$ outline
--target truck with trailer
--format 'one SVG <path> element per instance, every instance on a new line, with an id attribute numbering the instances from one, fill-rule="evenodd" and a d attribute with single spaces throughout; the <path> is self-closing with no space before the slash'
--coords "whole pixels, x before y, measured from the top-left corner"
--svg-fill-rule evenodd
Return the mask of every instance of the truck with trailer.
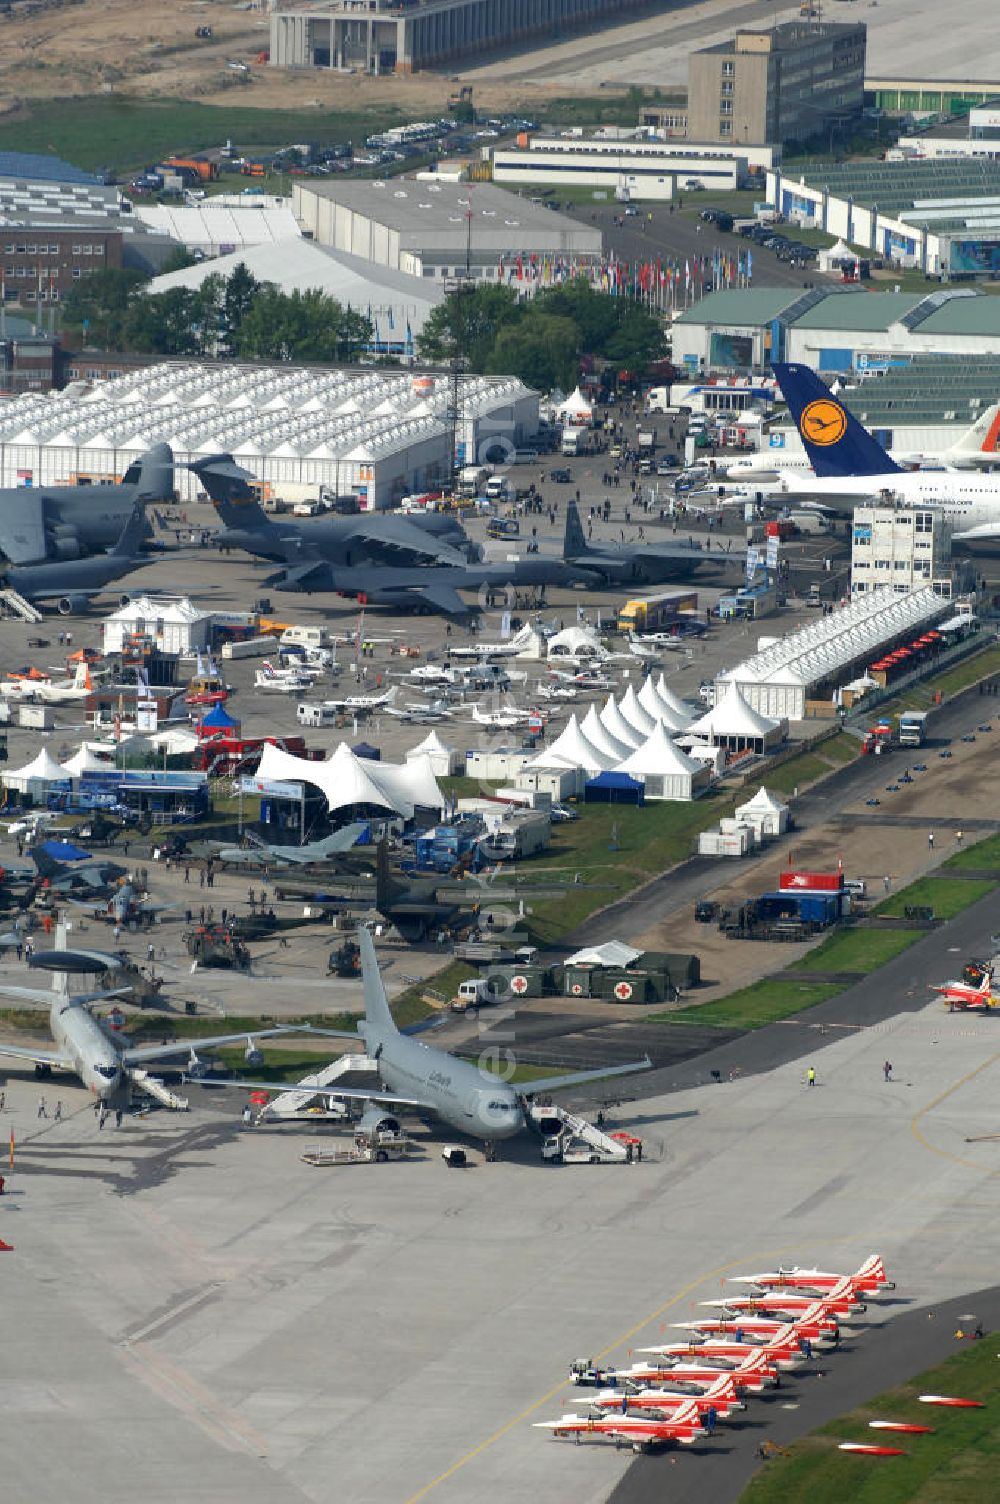
<path id="1" fill-rule="evenodd" d="M 573 426 L 564 429 L 560 444 L 560 453 L 565 456 L 573 457 L 590 453 L 593 449 L 593 438 L 591 430 L 587 428 Z"/>
<path id="2" fill-rule="evenodd" d="M 900 715 L 898 731 L 899 743 L 900 747 L 918 747 L 924 745 L 926 740 L 927 712 L 906 711 Z"/>

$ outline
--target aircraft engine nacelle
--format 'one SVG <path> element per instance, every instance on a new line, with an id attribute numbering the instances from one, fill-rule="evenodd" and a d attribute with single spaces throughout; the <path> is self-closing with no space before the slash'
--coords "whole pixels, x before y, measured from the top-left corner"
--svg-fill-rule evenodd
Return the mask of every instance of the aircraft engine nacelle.
<path id="1" fill-rule="evenodd" d="M 52 530 L 50 541 L 51 557 L 59 561 L 68 561 L 75 560 L 81 557 L 81 551 L 79 539 L 76 528 L 60 525 Z"/>
<path id="2" fill-rule="evenodd" d="M 57 608 L 59 613 L 65 616 L 81 614 L 86 609 L 89 599 L 88 595 L 78 594 L 64 596 L 58 599 Z"/>
<path id="3" fill-rule="evenodd" d="M 126 607 L 131 604 L 132 598 L 128 592 L 122 592 L 118 597 L 118 603 L 120 607 Z"/>
<path id="4" fill-rule="evenodd" d="M 385 1109 L 373 1104 L 367 1107 L 356 1128 L 356 1132 L 373 1141 L 384 1135 L 398 1136 L 401 1130 L 399 1120 L 385 1111 Z"/>
<path id="5" fill-rule="evenodd" d="M 244 1058 L 246 1065 L 258 1068 L 264 1066 L 264 1056 L 262 1050 L 251 1040 L 248 1041 L 244 1054 Z"/>

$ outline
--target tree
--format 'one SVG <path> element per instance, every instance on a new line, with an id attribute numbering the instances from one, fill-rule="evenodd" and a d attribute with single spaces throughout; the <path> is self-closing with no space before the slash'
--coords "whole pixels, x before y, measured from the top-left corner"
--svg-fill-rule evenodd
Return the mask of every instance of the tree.
<path id="1" fill-rule="evenodd" d="M 423 359 L 436 362 L 446 362 L 457 356 L 467 362 L 469 369 L 480 373 L 485 371 L 500 330 L 515 322 L 523 312 L 517 296 L 513 289 L 496 284 L 484 284 L 450 293 L 430 314 L 416 340 L 418 352 Z"/>
<path id="2" fill-rule="evenodd" d="M 573 387 L 578 371 L 578 332 L 575 324 L 570 318 L 554 316 L 531 308 L 519 321 L 500 330 L 487 363 L 487 370 L 492 374 L 514 374 L 531 387 L 544 391 L 551 390 L 554 386 Z"/>
<path id="3" fill-rule="evenodd" d="M 372 326 L 368 320 L 316 289 L 286 295 L 270 284 L 264 284 L 258 291 L 235 336 L 235 352 L 242 358 L 283 361 L 332 361 L 348 359 L 372 339 Z"/>
<path id="4" fill-rule="evenodd" d="M 665 332 L 660 321 L 636 303 L 626 299 L 612 299 L 608 301 L 622 303 L 621 315 L 615 330 L 605 342 L 602 354 L 616 365 L 626 366 L 634 372 L 641 372 L 654 360 L 666 353 L 667 347 Z"/>
<path id="5" fill-rule="evenodd" d="M 199 293 L 191 289 L 178 287 L 159 294 L 136 297 L 130 305 L 123 321 L 123 336 L 125 347 L 137 351 L 168 356 L 203 354 L 202 330 L 198 321 L 199 309 Z"/>
<path id="6" fill-rule="evenodd" d="M 63 303 L 63 322 L 66 327 L 79 331 L 84 342 L 112 350 L 124 349 L 124 323 L 130 305 L 147 277 L 134 267 L 96 271 L 73 285 Z"/>
<path id="7" fill-rule="evenodd" d="M 223 342 L 229 351 L 234 348 L 238 332 L 263 285 L 251 274 L 244 262 L 239 262 L 224 285 L 222 301 Z"/>

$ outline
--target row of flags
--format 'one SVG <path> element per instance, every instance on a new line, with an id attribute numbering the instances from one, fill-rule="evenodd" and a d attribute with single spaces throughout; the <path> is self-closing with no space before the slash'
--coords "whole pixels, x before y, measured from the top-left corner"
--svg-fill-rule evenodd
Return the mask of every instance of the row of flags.
<path id="1" fill-rule="evenodd" d="M 594 289 L 615 296 L 625 296 L 655 307 L 674 305 L 681 299 L 688 303 L 715 289 L 751 286 L 753 276 L 753 255 L 750 247 L 733 252 L 717 247 L 712 250 L 690 256 L 663 256 L 633 261 L 622 259 L 613 254 L 600 258 L 577 257 L 533 252 L 498 257 L 497 281 L 528 290 L 559 286 L 578 277 L 587 280 Z"/>

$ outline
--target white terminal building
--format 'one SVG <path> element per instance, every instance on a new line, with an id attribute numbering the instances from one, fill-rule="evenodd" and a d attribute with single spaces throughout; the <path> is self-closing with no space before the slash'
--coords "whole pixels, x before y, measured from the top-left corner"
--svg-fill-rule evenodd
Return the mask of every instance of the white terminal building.
<path id="1" fill-rule="evenodd" d="M 200 485 L 185 465 L 207 455 L 228 451 L 273 494 L 289 500 L 315 499 L 323 487 L 339 495 L 356 494 L 364 509 L 389 509 L 407 494 L 428 488 L 450 474 L 453 422 L 448 378 L 410 372 L 177 362 L 150 366 L 89 388 L 80 382 L 56 394 L 21 394 L 0 406 L 0 486 L 64 484 L 73 476 L 85 475 L 92 481 L 118 478 L 156 442 L 170 443 L 175 455 L 175 485 L 181 500 L 193 500 Z M 464 376 L 459 383 L 458 454 L 478 454 L 489 439 L 515 446 L 538 431 L 538 396 L 516 378 Z"/>
<path id="2" fill-rule="evenodd" d="M 526 146 L 495 149 L 492 154 L 494 183 L 533 188 L 585 187 L 606 191 L 622 200 L 666 201 L 693 190 L 731 191 L 758 183 L 763 194 L 765 173 L 775 165 L 781 150 L 771 146 L 708 144 L 615 137 L 570 135 L 531 136 Z"/>
<path id="3" fill-rule="evenodd" d="M 949 573 L 951 557 L 950 534 L 940 511 L 887 504 L 855 507 L 852 530 L 851 589 L 854 596 L 889 588 L 896 594 L 905 593 L 933 583 L 942 595 L 950 591 Z"/>

